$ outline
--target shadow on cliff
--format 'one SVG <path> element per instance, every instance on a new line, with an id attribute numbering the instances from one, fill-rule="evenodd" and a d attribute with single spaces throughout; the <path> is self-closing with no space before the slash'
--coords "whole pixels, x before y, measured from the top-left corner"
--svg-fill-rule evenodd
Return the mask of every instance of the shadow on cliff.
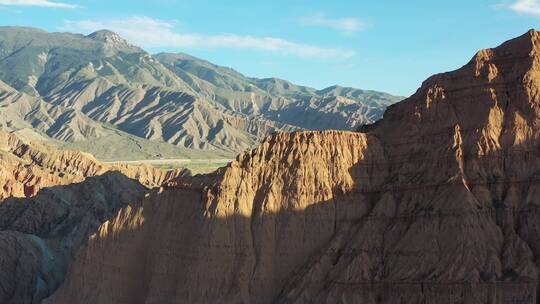
<path id="1" fill-rule="evenodd" d="M 297 273 L 301 273 L 312 259 L 317 258 L 322 250 L 336 251 L 340 248 L 328 248 L 333 238 L 361 222 L 363 217 L 371 211 L 372 196 L 380 195 L 345 191 L 340 187 L 331 190 L 333 199 L 309 203 L 307 209 L 295 210 L 294 200 L 298 198 L 290 192 L 297 193 L 303 189 L 281 188 L 283 197 L 289 197 L 288 209 L 275 212 L 270 211 L 266 198 L 270 195 L 271 180 L 264 181 L 262 187 L 258 189 L 247 215 L 242 215 L 242 206 L 216 206 L 214 199 L 221 194 L 217 188 L 218 180 L 211 180 L 210 185 L 191 181 L 189 188 L 165 188 L 153 192 L 140 203 L 133 204 L 118 211 L 115 217 L 100 228 L 96 236 L 78 252 L 62 287 L 44 303 L 214 303 L 218 300 L 223 303 L 270 303 L 277 300 L 286 284 Z M 373 166 L 356 165 L 348 171 L 355 180 L 368 171 L 375 170 Z M 232 214 L 221 213 L 216 209 L 228 209 Z"/>
<path id="2" fill-rule="evenodd" d="M 0 202 L 0 262 L 2 269 L 0 276 L 0 303 L 38 303 L 57 289 L 63 280 L 68 267 L 79 247 L 87 242 L 89 236 L 96 232 L 100 225 L 113 217 L 122 207 L 141 200 L 148 190 L 137 181 L 129 178 L 118 172 L 107 172 L 100 176 L 90 177 L 79 183 L 43 188 L 35 196 L 27 198 L 7 198 Z"/>
<path id="3" fill-rule="evenodd" d="M 535 303 L 536 283 L 529 280 L 500 281 L 493 277 L 444 279 L 420 276 L 407 280 L 397 279 L 392 265 L 414 271 L 422 264 L 436 265 L 442 249 L 430 244 L 430 230 L 438 232 L 430 223 L 450 218 L 452 231 L 439 232 L 446 238 L 457 238 L 457 244 L 469 244 L 469 235 L 477 233 L 461 229 L 465 223 L 479 228 L 493 219 L 493 210 L 484 218 L 485 210 L 446 213 L 423 208 L 412 213 L 401 213 L 395 201 L 407 191 L 417 191 L 418 187 L 396 188 L 388 166 L 379 162 L 380 155 L 369 156 L 349 169 L 349 173 L 356 182 L 350 190 L 335 187 L 331 200 L 312 202 L 303 210 L 288 209 L 269 213 L 267 203 L 271 181 L 264 184 L 257 192 L 250 211 L 251 217 L 239 215 L 240 206 L 232 207 L 232 214 L 218 215 L 211 197 L 219 195 L 214 188 L 189 189 L 167 188 L 153 193 L 138 204 L 123 209 L 77 256 L 64 285 L 45 303 L 72 303 L 84 298 L 87 303 L 241 303 L 312 303 L 316 302 L 407 303 L 488 303 Z M 407 233 L 417 234 L 418 240 L 408 245 Z M 283 187 L 283 195 L 302 190 Z M 431 184 L 430 196 L 442 190 Z M 451 254 L 465 254 L 463 248 Z M 445 194 L 452 200 L 452 189 Z M 430 253 L 437 249 L 434 261 Z M 463 183 L 454 189 L 464 190 Z"/>
<path id="4" fill-rule="evenodd" d="M 219 195 L 214 187 L 197 189 L 167 188 L 154 192 L 141 203 L 132 204 L 120 210 L 111 218 L 76 256 L 63 285 L 46 303 L 73 303 L 85 298 L 85 303 L 268 303 L 396 303 L 536 303 L 536 278 L 525 263 L 537 255 L 537 219 L 523 215 L 527 208 L 507 206 L 502 199 L 494 197 L 487 205 L 474 206 L 466 204 L 480 199 L 476 188 L 486 187 L 495 193 L 498 186 L 509 182 L 502 179 L 473 180 L 468 174 L 466 179 L 427 184 L 416 184 L 414 178 L 404 183 L 399 169 L 407 163 L 423 170 L 422 158 L 400 159 L 383 164 L 380 158 L 367 151 L 368 156 L 347 170 L 355 182 L 351 190 L 336 187 L 330 200 L 312 202 L 302 210 L 289 209 L 271 212 L 268 205 L 271 181 L 267 181 L 258 189 L 248 215 L 241 215 L 241 206 L 231 206 L 228 212 L 219 214 L 212 197 Z M 456 158 L 456 147 L 442 153 L 442 162 L 448 162 L 451 174 L 462 174 L 476 159 L 468 154 Z M 500 150 L 485 155 L 479 162 L 495 159 L 505 169 Z M 449 274 L 437 267 L 444 263 L 457 268 L 455 274 Z M 285 186 L 282 190 L 282 196 L 303 191 Z M 502 269 L 491 269 L 493 258 L 501 260 Z M 445 141 L 453 140 L 454 129 L 446 131 Z M 503 259 L 519 260 L 512 268 Z M 406 210 L 408 200 L 414 203 L 410 210 Z M 531 247 L 533 256 L 527 253 L 526 245 Z M 455 203 L 454 209 L 441 203 Z"/>

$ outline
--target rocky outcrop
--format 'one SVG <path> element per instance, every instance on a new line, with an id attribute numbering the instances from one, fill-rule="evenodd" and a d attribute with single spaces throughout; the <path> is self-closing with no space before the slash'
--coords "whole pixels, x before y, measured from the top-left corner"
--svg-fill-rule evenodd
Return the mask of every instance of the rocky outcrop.
<path id="1" fill-rule="evenodd" d="M 467 65 L 457 71 L 433 76 L 409 99 L 390 108 L 380 122 L 363 130 L 381 141 L 388 166 L 383 183 L 374 188 L 360 188 L 360 192 L 374 195 L 372 212 L 349 232 L 336 235 L 331 243 L 297 273 L 282 290 L 280 300 L 285 303 L 330 302 L 338 296 L 343 302 L 390 303 L 400 300 L 409 303 L 427 302 L 432 303 L 537 303 L 538 258 L 540 254 L 537 247 L 538 225 L 537 201 L 538 140 L 539 66 L 540 34 L 535 31 L 531 31 L 494 49 L 480 51 Z"/>
<path id="2" fill-rule="evenodd" d="M 64 284 L 46 303 L 458 303 L 537 303 L 540 248 L 538 189 L 540 114 L 540 33 L 531 31 L 496 48 L 480 51 L 464 68 L 429 78 L 412 97 L 389 108 L 383 120 L 358 132 L 303 132 L 273 135 L 259 147 L 213 175 L 175 179 L 139 203 L 123 208 L 114 218 L 104 223 L 77 256 Z"/>

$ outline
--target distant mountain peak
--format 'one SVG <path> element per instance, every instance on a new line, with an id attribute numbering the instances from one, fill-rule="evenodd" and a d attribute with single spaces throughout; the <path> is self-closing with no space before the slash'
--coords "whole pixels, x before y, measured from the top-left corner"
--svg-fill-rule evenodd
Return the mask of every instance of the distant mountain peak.
<path id="1" fill-rule="evenodd" d="M 118 34 L 112 31 L 105 29 L 104 29 L 92 33 L 86 36 L 89 38 L 94 40 L 103 42 L 106 46 L 119 48 L 117 47 L 127 47 L 131 48 L 136 47 L 130 43 L 125 39 L 123 38 Z"/>
<path id="2" fill-rule="evenodd" d="M 228 155 L 248 149 L 274 131 L 290 131 L 298 129 L 352 129 L 361 124 L 371 123 L 380 117 L 387 105 L 401 99 L 388 95 L 373 95 L 356 89 L 334 92 L 329 96 L 318 94 L 315 89 L 276 78 L 261 79 L 248 77 L 230 68 L 185 54 L 160 53 L 153 56 L 128 42 L 117 33 L 109 30 L 100 30 L 88 35 L 40 32 L 0 27 L 0 124 L 15 130 L 28 128 L 60 141 L 59 145 L 90 151 L 102 158 L 118 158 L 120 148 L 132 157 L 139 155 L 153 158 L 159 155 L 180 155 L 176 147 L 212 150 L 211 156 L 217 154 Z M 101 147 L 98 143 L 106 142 L 115 147 Z M 27 102 L 40 109 L 31 112 Z M 339 95 L 349 100 L 340 100 L 333 98 Z M 25 94 L 23 99 L 18 97 L 18 92 Z"/>
<path id="3" fill-rule="evenodd" d="M 104 41 L 119 41 L 117 42 L 125 41 L 120 35 L 116 34 L 116 33 L 106 29 L 96 31 L 88 35 L 87 37 L 90 38 L 97 40 Z"/>
<path id="4" fill-rule="evenodd" d="M 528 36 L 532 38 L 538 38 L 540 35 L 540 31 L 539 31 L 535 29 L 531 29 L 523 36 Z"/>

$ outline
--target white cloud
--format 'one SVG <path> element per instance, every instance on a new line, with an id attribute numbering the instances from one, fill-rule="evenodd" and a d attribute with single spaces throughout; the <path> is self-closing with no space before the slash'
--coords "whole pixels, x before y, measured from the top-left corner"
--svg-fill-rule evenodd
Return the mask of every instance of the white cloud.
<path id="1" fill-rule="evenodd" d="M 540 2 L 537 0 L 519 0 L 512 4 L 507 5 L 503 5 L 517 13 L 528 15 L 539 17 L 540 17 Z"/>
<path id="2" fill-rule="evenodd" d="M 340 31 L 345 34 L 353 34 L 363 29 L 365 25 L 362 21 L 356 18 L 351 17 L 341 18 L 332 19 L 320 14 L 308 17 L 305 17 L 301 19 L 302 24 L 312 26 L 316 26 L 325 27 Z"/>
<path id="3" fill-rule="evenodd" d="M 57 2 L 45 0 L 0 0 L 0 5 L 15 6 L 34 6 L 45 7 L 68 8 L 77 8 L 80 6 L 61 2 Z"/>
<path id="4" fill-rule="evenodd" d="M 354 56 L 355 52 L 351 50 L 338 48 L 329 48 L 294 42 L 279 38 L 271 37 L 260 37 L 231 34 L 209 35 L 194 33 L 182 33 L 173 31 L 176 22 L 136 16 L 131 18 L 105 21 L 85 20 L 64 22 L 64 30 L 85 33 L 103 29 L 112 30 L 131 42 L 146 48 L 226 48 L 251 49 L 292 55 L 300 57 L 345 59 Z"/>

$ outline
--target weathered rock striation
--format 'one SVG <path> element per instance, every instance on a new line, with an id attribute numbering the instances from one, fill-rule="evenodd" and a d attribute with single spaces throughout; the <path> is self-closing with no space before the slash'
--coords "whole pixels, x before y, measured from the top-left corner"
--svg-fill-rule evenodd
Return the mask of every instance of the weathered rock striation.
<path id="1" fill-rule="evenodd" d="M 138 203 L 122 208 L 113 219 L 105 222 L 78 253 L 62 287 L 46 303 L 537 303 L 540 248 L 539 178 L 540 160 L 540 32 L 531 31 L 496 48 L 481 51 L 465 66 L 455 71 L 433 76 L 410 98 L 389 108 L 381 121 L 356 133 L 339 131 L 282 133 L 269 137 L 261 146 L 212 175 L 176 179 Z"/>
<path id="2" fill-rule="evenodd" d="M 308 256 L 315 253 L 331 239 L 341 217 L 359 217 L 363 212 L 352 200 L 340 206 L 333 199 L 351 189 L 356 175 L 368 176 L 367 172 L 349 173 L 348 169 L 360 160 L 377 156 L 374 151 L 367 155 L 361 149 L 367 146 L 368 137 L 359 133 L 326 132 L 322 133 L 305 133 L 279 134 L 264 143 L 250 155 L 243 156 L 222 172 L 201 181 L 193 179 L 173 182 L 165 189 L 148 197 L 139 205 L 132 205 L 123 209 L 114 220 L 105 223 L 89 242 L 88 247 L 79 254 L 66 282 L 50 303 L 76 302 L 91 303 L 139 303 L 188 302 L 195 303 L 214 302 L 219 299 L 225 302 L 267 302 L 276 297 L 282 284 Z M 110 265 L 115 265 L 115 271 L 109 271 Z"/>

